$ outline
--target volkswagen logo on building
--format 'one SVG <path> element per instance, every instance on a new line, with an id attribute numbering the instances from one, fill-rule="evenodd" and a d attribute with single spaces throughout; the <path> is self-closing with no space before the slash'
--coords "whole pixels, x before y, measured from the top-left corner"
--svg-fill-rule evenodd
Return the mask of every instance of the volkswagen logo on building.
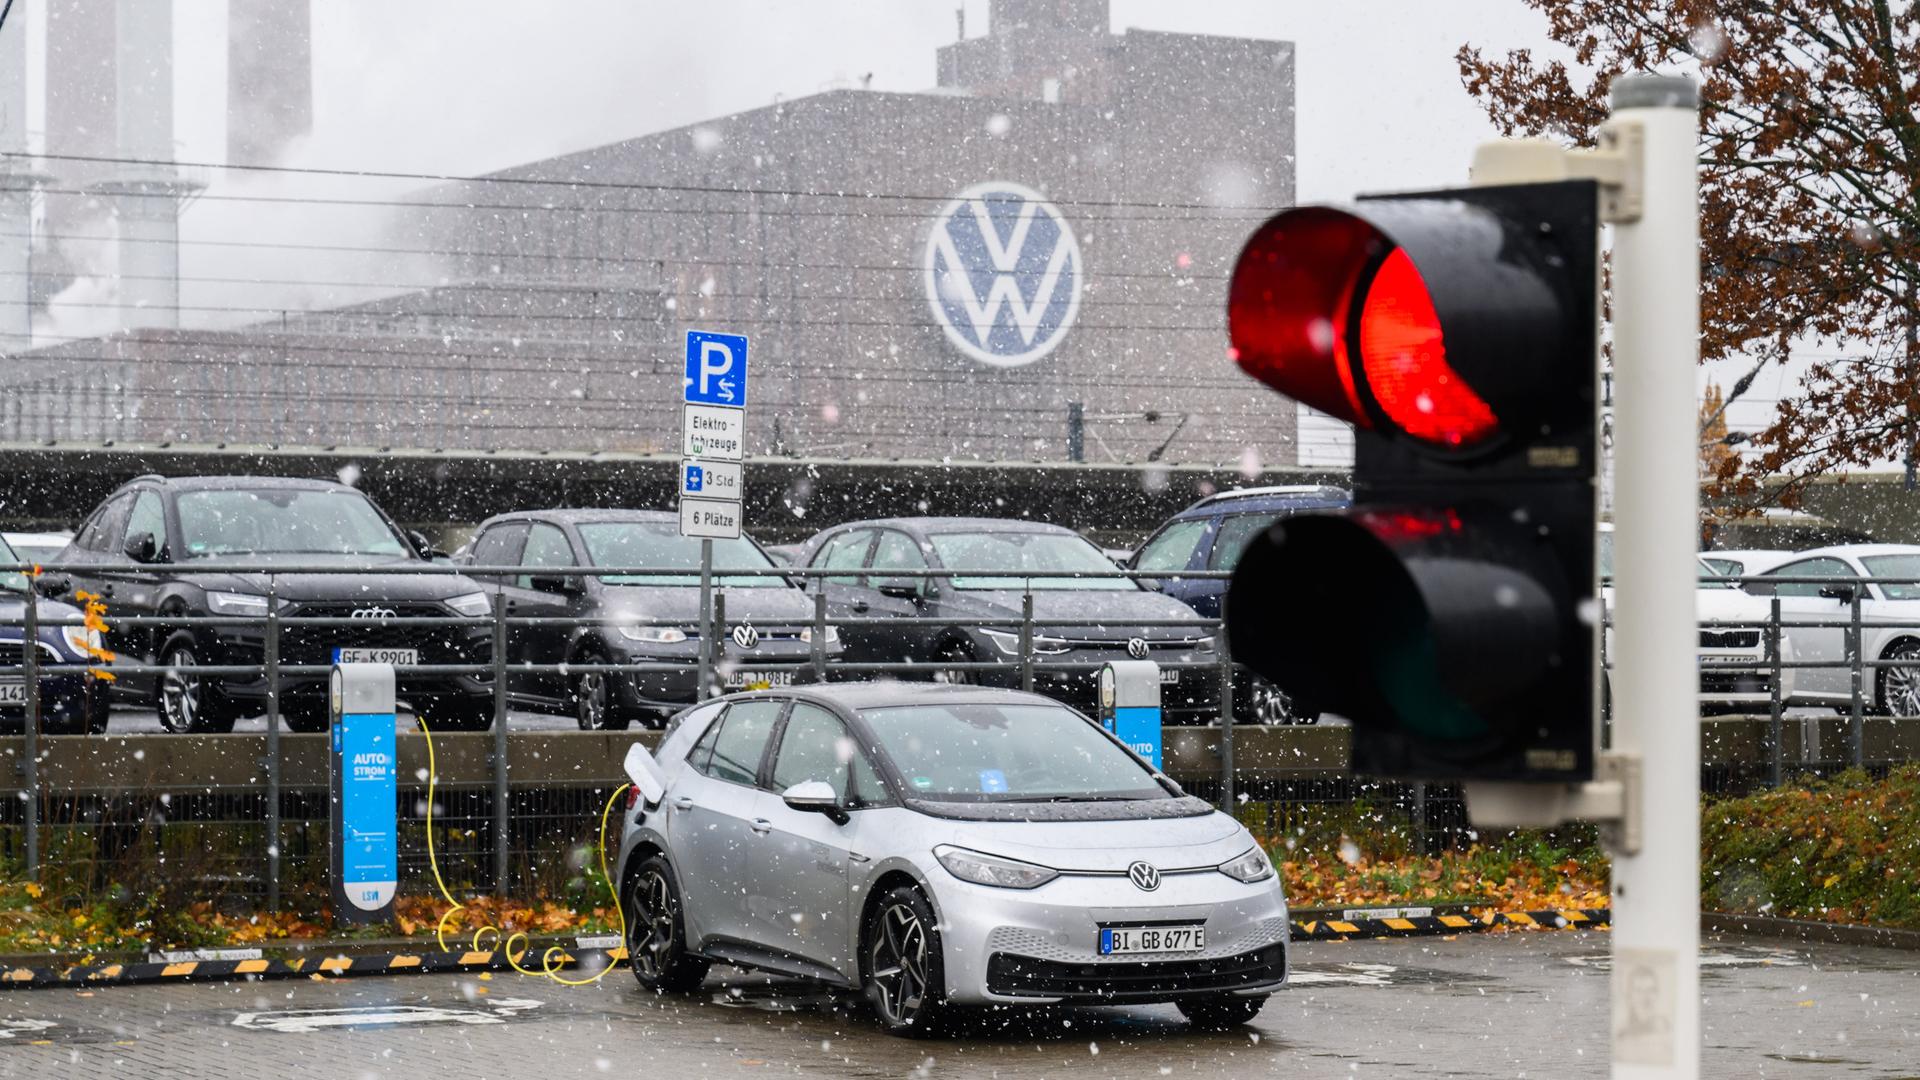
<path id="1" fill-rule="evenodd" d="M 753 626 L 744 623 L 735 626 L 731 633 L 731 638 L 736 645 L 743 649 L 753 649 L 759 641 L 759 634 Z"/>
<path id="2" fill-rule="evenodd" d="M 1161 879 L 1160 871 L 1154 866 L 1144 861 L 1135 861 L 1127 868 L 1127 876 L 1142 891 L 1153 891 L 1159 887 Z"/>
<path id="3" fill-rule="evenodd" d="M 1127 652 L 1130 657 L 1137 660 L 1146 659 L 1149 654 L 1149 646 L 1147 641 L 1139 637 L 1133 637 L 1128 640 L 1126 646 Z"/>
<path id="4" fill-rule="evenodd" d="M 367 607 L 353 609 L 350 614 L 350 618 L 358 620 L 365 619 L 387 619 L 397 617 L 397 612 L 393 609 L 382 607 Z"/>
<path id="5" fill-rule="evenodd" d="M 934 318 L 957 349 L 977 361 L 999 367 L 1018 367 L 1042 359 L 1062 342 L 1076 317 L 1084 277 L 1081 253 L 1074 234 L 1059 210 L 1030 188 L 1001 180 L 968 187 L 942 209 L 930 229 L 925 258 L 926 287 Z"/>

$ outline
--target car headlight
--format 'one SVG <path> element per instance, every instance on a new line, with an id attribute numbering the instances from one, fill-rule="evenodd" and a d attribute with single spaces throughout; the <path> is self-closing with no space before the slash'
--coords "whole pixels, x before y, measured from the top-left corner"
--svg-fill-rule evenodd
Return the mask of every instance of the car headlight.
<path id="1" fill-rule="evenodd" d="M 68 649 L 76 655 L 84 658 L 92 655 L 101 648 L 101 639 L 98 631 L 81 624 L 64 624 L 59 627 L 61 636 Z"/>
<path id="2" fill-rule="evenodd" d="M 488 594 L 483 592 L 475 592 L 454 597 L 443 602 L 450 608 L 461 616 L 478 617 L 490 614 L 492 605 Z"/>
<path id="3" fill-rule="evenodd" d="M 1035 888 L 1057 877 L 1059 872 L 1050 868 L 945 845 L 933 847 L 933 854 L 948 871 L 962 880 L 983 885 L 1019 889 Z"/>
<path id="4" fill-rule="evenodd" d="M 981 628 L 981 632 L 998 650 L 1007 655 L 1018 655 L 1020 650 L 1020 634 L 988 628 Z M 1061 638 L 1041 635 L 1036 635 L 1031 639 L 1033 651 L 1037 654 L 1057 654 L 1067 652 L 1071 647 L 1067 641 Z"/>
<path id="5" fill-rule="evenodd" d="M 838 644 L 840 640 L 839 629 L 835 626 L 829 625 L 824 628 L 823 644 L 830 646 Z M 801 628 L 798 639 L 804 643 L 812 643 L 814 635 L 812 626 Z"/>
<path id="6" fill-rule="evenodd" d="M 1218 866 L 1219 871 L 1239 881 L 1246 883 L 1255 883 L 1273 876 L 1274 871 L 1270 861 L 1262 848 L 1256 846 L 1241 855 Z"/>
<path id="7" fill-rule="evenodd" d="M 620 635 L 629 640 L 652 643 L 669 644 L 684 642 L 690 637 L 683 628 L 668 626 L 627 626 L 623 625 L 616 628 Z"/>
<path id="8" fill-rule="evenodd" d="M 207 597 L 209 609 L 216 615 L 249 616 L 265 617 L 269 608 L 266 597 L 249 594 L 209 591 Z"/>

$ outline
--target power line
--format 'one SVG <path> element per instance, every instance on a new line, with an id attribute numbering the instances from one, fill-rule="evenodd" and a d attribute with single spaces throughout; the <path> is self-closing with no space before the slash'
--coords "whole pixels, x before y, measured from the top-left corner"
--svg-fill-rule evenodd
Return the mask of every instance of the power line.
<path id="1" fill-rule="evenodd" d="M 255 164 L 173 161 L 159 159 L 65 154 L 10 152 L 0 152 L 5 157 L 178 169 L 216 169 L 225 171 L 377 179 L 390 179 L 445 183 L 501 184 L 576 189 L 638 191 L 794 198 L 878 199 L 946 203 L 955 201 L 952 195 L 736 187 L 618 181 L 569 180 L 494 174 L 477 176 L 366 169 L 352 169 Z M 1251 214 L 1278 212 L 1279 207 L 1218 207 L 1200 203 L 1190 203 L 1047 198 L 1054 205 L 1209 211 L 1233 210 Z"/>

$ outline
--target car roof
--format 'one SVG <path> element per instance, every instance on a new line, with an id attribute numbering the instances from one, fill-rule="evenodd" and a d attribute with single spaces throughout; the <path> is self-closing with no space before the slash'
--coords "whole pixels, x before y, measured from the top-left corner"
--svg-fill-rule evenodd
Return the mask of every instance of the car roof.
<path id="1" fill-rule="evenodd" d="M 844 710 L 858 711 L 866 709 L 926 705 L 964 704 L 1014 704 L 1063 706 L 1056 700 L 1036 693 L 991 687 L 884 681 L 816 684 L 770 691 L 753 691 L 738 697 L 774 696 L 807 700 Z"/>
<path id="2" fill-rule="evenodd" d="M 1027 520 L 980 517 L 931 517 L 897 517 L 851 522 L 835 528 L 834 532 L 851 527 L 878 528 L 895 528 L 903 531 L 933 534 L 963 531 L 976 532 L 1049 533 L 1079 536 L 1073 529 L 1047 523 Z"/>
<path id="3" fill-rule="evenodd" d="M 1783 553 L 1780 562 L 1797 561 L 1805 558 L 1825 556 L 1848 558 L 1857 558 L 1881 555 L 1920 555 L 1920 545 L 1881 543 L 1860 543 L 1827 546 L 1800 551 Z"/>
<path id="4" fill-rule="evenodd" d="M 1341 488 L 1323 485 L 1293 485 L 1232 489 L 1204 497 L 1174 516 L 1174 520 L 1212 516 L 1222 513 L 1253 513 L 1276 510 L 1344 507 L 1351 503 L 1351 493 Z"/>
<path id="5" fill-rule="evenodd" d="M 178 490 L 248 490 L 271 489 L 329 491 L 358 491 L 348 485 L 333 481 L 291 477 L 234 475 L 216 476 L 188 476 L 168 477 L 150 474 L 136 478 L 126 486 L 143 483 L 157 484 Z"/>
<path id="6" fill-rule="evenodd" d="M 661 522 L 678 521 L 677 514 L 668 511 L 600 508 L 561 508 L 557 509 L 525 510 L 496 515 L 481 522 L 483 526 L 501 522 L 528 519 L 542 519 L 576 524 L 594 522 Z"/>

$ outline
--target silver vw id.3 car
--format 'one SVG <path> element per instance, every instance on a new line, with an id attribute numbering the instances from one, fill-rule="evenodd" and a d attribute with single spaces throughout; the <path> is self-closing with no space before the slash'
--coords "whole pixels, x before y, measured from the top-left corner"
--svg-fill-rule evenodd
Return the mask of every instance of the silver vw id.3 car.
<path id="1" fill-rule="evenodd" d="M 803 977 L 862 991 L 886 1029 L 903 1034 L 930 1032 L 954 1006 L 1024 1003 L 1123 1004 L 1173 1002 L 1194 1025 L 1223 1028 L 1250 1020 L 1289 976 L 1288 912 L 1280 881 L 1266 854 L 1238 822 L 1178 788 L 1081 713 L 1035 694 L 978 687 L 881 683 L 832 685 L 732 695 L 681 712 L 662 742 L 627 812 L 618 864 L 633 968 L 642 986 L 658 991 L 694 990 L 714 962 Z"/>

